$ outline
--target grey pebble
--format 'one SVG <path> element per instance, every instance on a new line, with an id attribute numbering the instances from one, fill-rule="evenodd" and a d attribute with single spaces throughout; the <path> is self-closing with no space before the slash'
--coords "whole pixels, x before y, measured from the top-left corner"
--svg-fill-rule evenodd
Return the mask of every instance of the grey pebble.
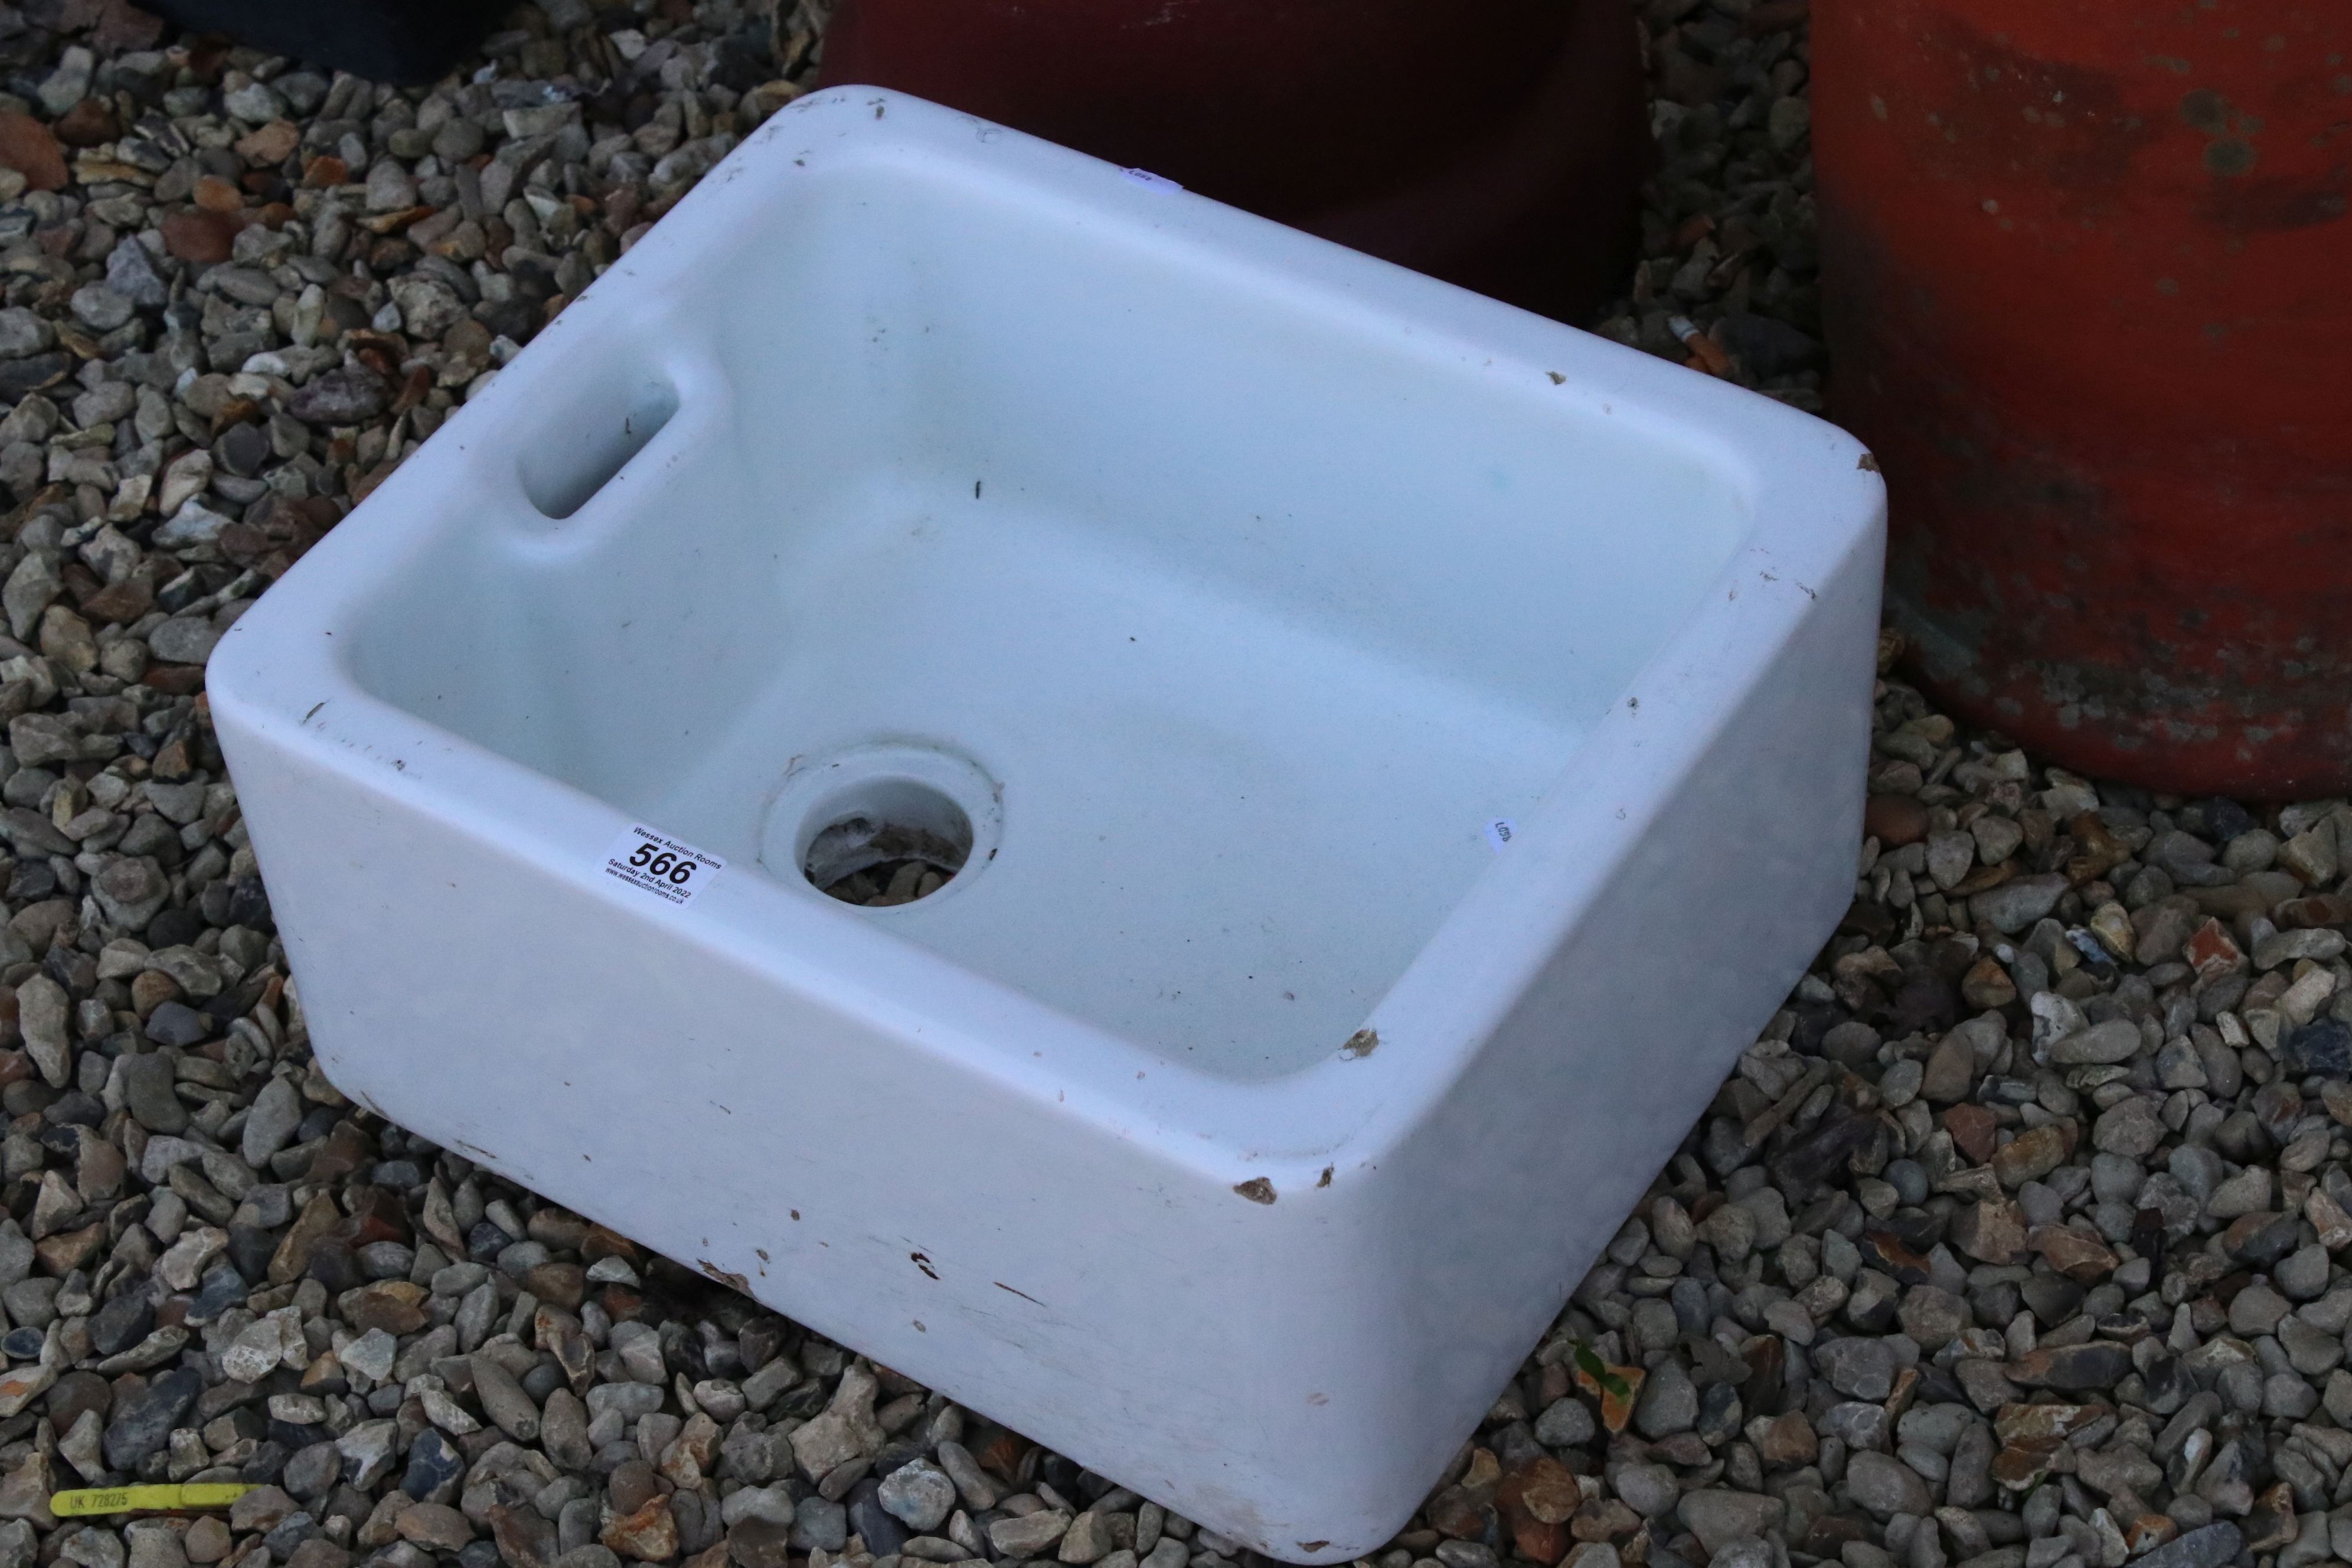
<path id="1" fill-rule="evenodd" d="M 1893 1349 L 1881 1338 L 1850 1337 L 1828 1341 L 1813 1347 L 1813 1362 L 1834 1388 L 1853 1399 L 1884 1400 L 1891 1394 L 1896 1364 Z"/>
<path id="2" fill-rule="evenodd" d="M 845 1510 L 842 1503 L 812 1497 L 798 1503 L 790 1533 L 792 1547 L 797 1551 L 826 1550 L 838 1552 L 845 1542 L 848 1531 Z"/>
<path id="3" fill-rule="evenodd" d="M 189 1124 L 189 1114 L 173 1089 L 174 1076 L 173 1060 L 158 1052 L 120 1058 L 119 1074 L 126 1103 L 133 1117 L 152 1132 L 174 1133 L 184 1131 Z"/>
<path id="4" fill-rule="evenodd" d="M 1643 1436 L 1654 1439 L 1689 1430 L 1696 1421 L 1699 1405 L 1697 1391 L 1678 1362 L 1667 1359 L 1653 1369 L 1641 1392 L 1634 1414 L 1635 1425 Z"/>
<path id="5" fill-rule="evenodd" d="M 1896 1514 L 1923 1515 L 1930 1510 L 1934 1502 L 1926 1480 L 1895 1457 L 1867 1450 L 1849 1457 L 1844 1484 L 1856 1502 L 1882 1519 Z"/>
<path id="6" fill-rule="evenodd" d="M 2217 1568 L 2237 1557 L 2244 1539 L 2238 1525 L 2223 1521 L 2187 1531 L 2174 1541 L 2154 1549 L 2134 1561 L 2144 1568 Z"/>
<path id="7" fill-rule="evenodd" d="M 958 1502 L 957 1486 L 940 1467 L 920 1458 L 898 1468 L 881 1481 L 878 1494 L 881 1506 L 916 1532 L 930 1532 L 942 1524 Z"/>
<path id="8" fill-rule="evenodd" d="M 475 1393 L 488 1418 L 515 1441 L 529 1444 L 540 1437 L 541 1414 L 511 1373 L 492 1357 L 477 1352 L 469 1360 Z"/>

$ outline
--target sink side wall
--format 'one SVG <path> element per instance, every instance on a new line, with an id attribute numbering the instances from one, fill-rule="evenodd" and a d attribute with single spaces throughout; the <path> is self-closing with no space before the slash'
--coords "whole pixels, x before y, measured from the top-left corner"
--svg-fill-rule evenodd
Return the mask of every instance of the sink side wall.
<path id="1" fill-rule="evenodd" d="M 1384 1277 L 1421 1393 L 1415 1424 L 1432 1470 L 1460 1443 L 1549 1325 L 1827 937 L 1851 900 L 1874 673 L 1883 536 L 1874 528 L 1853 550 L 1769 670 L 1725 724 L 1535 983 L 1453 1086 L 1381 1167 L 1394 1196 Z"/>
<path id="2" fill-rule="evenodd" d="M 646 811 L 688 760 L 716 744 L 794 647 L 784 585 L 814 540 L 838 513 L 862 511 L 875 475 L 905 462 L 914 444 L 901 362 L 873 351 L 874 327 L 895 287 L 873 269 L 858 191 L 835 179 L 780 185 L 727 289 L 682 291 L 619 316 L 581 306 L 555 321 L 504 376 L 527 379 L 528 413 L 498 427 L 457 421 L 409 461 L 462 467 L 466 479 L 411 524 L 436 535 L 403 576 L 373 595 L 357 629 L 353 673 L 374 694 L 486 747 L 631 811 Z M 678 405 L 666 426 L 576 513 L 552 521 L 533 506 L 522 481 L 524 454 L 565 438 L 582 422 L 618 423 L 635 388 L 651 380 L 675 390 Z"/>

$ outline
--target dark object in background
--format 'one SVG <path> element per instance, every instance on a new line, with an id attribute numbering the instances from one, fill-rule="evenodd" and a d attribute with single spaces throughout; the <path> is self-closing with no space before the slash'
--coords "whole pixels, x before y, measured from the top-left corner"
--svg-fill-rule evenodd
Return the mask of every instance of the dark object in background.
<path id="1" fill-rule="evenodd" d="M 1461 285 L 1574 322 L 1622 286 L 1637 234 L 1637 190 L 1653 160 L 1636 30 L 1621 0 L 1495 0 L 1443 20 L 1417 0 L 843 0 L 825 39 L 824 80 L 901 89 L 1184 184 L 1191 189 Z"/>
<path id="2" fill-rule="evenodd" d="M 373 81 L 409 85 L 436 81 L 480 40 L 509 7 L 491 0 L 140 0 L 141 6 L 192 31 L 225 34 L 241 44 L 353 74 Z"/>
<path id="3" fill-rule="evenodd" d="M 1812 8 L 1813 125 L 1832 414 L 1871 446 L 1890 489 L 1888 617 L 1911 641 L 1919 675 L 1944 704 L 2074 771 L 2179 794 L 2298 800 L 2352 789 L 2352 643 L 2343 635 L 2352 559 L 2352 297 L 2343 286 L 2352 239 L 2345 124 L 2351 103 L 2352 10 L 2336 0 L 2226 0 L 2221 5 L 2150 5 L 2144 0 L 1817 0 Z"/>

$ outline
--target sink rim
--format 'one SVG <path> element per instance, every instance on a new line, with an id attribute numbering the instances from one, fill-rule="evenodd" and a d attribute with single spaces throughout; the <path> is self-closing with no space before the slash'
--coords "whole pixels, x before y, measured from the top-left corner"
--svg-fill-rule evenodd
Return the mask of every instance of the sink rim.
<path id="1" fill-rule="evenodd" d="M 713 237 L 744 222 L 774 188 L 795 171 L 916 160 L 1054 194 L 1084 189 L 1088 220 L 1129 227 L 1277 280 L 1320 308 L 1370 313 L 1443 351 L 1696 451 L 1738 485 L 1748 531 L 1696 608 L 1584 737 L 1566 776 L 1473 884 L 1363 1020 L 1381 1044 L 1262 1080 L 1237 1079 L 1185 1065 L 935 954 L 844 905 L 749 873 L 721 878 L 685 910 L 652 909 L 596 872 L 600 852 L 630 820 L 620 808 L 457 736 L 365 690 L 336 631 L 367 612 L 373 589 L 428 544 L 433 528 L 402 527 L 403 513 L 439 513 L 508 458 L 496 441 L 467 441 L 522 416 L 564 371 L 559 345 L 586 338 L 633 309 L 628 291 L 593 286 L 541 332 L 551 351 L 527 353 L 448 421 L 433 465 L 404 465 L 293 570 L 299 589 L 268 595 L 224 637 L 208 667 L 210 700 L 277 743 L 374 795 L 398 797 L 506 861 L 555 876 L 700 943 L 813 1005 L 858 1016 L 957 1070 L 982 1074 L 1205 1173 L 1246 1165 L 1284 1191 L 1338 1163 L 1379 1163 L 1443 1095 L 1668 805 L 1674 787 L 1807 617 L 1811 589 L 1874 542 L 1884 491 L 1862 445 L 1826 423 L 1645 354 L 1216 204 L 1132 182 L 1108 164 L 898 93 L 846 86 L 802 99 L 770 120 L 627 255 L 631 291 L 657 289 L 695 270 Z"/>

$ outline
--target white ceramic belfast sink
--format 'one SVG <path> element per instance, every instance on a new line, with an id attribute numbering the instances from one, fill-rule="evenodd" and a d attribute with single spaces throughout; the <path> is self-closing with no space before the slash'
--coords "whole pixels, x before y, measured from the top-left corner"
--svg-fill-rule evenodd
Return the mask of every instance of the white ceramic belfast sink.
<path id="1" fill-rule="evenodd" d="M 1768 400 L 1055 147 L 904 97 L 845 88 L 804 99 L 764 125 L 226 636 L 210 663 L 210 698 L 326 1070 L 353 1098 L 1276 1558 L 1334 1562 L 1380 1544 L 1408 1517 L 1849 900 L 1876 634 L 1883 494 L 1852 438 Z M 810 884 L 810 862 L 860 898 L 938 889 L 898 904 L 846 903 Z"/>

